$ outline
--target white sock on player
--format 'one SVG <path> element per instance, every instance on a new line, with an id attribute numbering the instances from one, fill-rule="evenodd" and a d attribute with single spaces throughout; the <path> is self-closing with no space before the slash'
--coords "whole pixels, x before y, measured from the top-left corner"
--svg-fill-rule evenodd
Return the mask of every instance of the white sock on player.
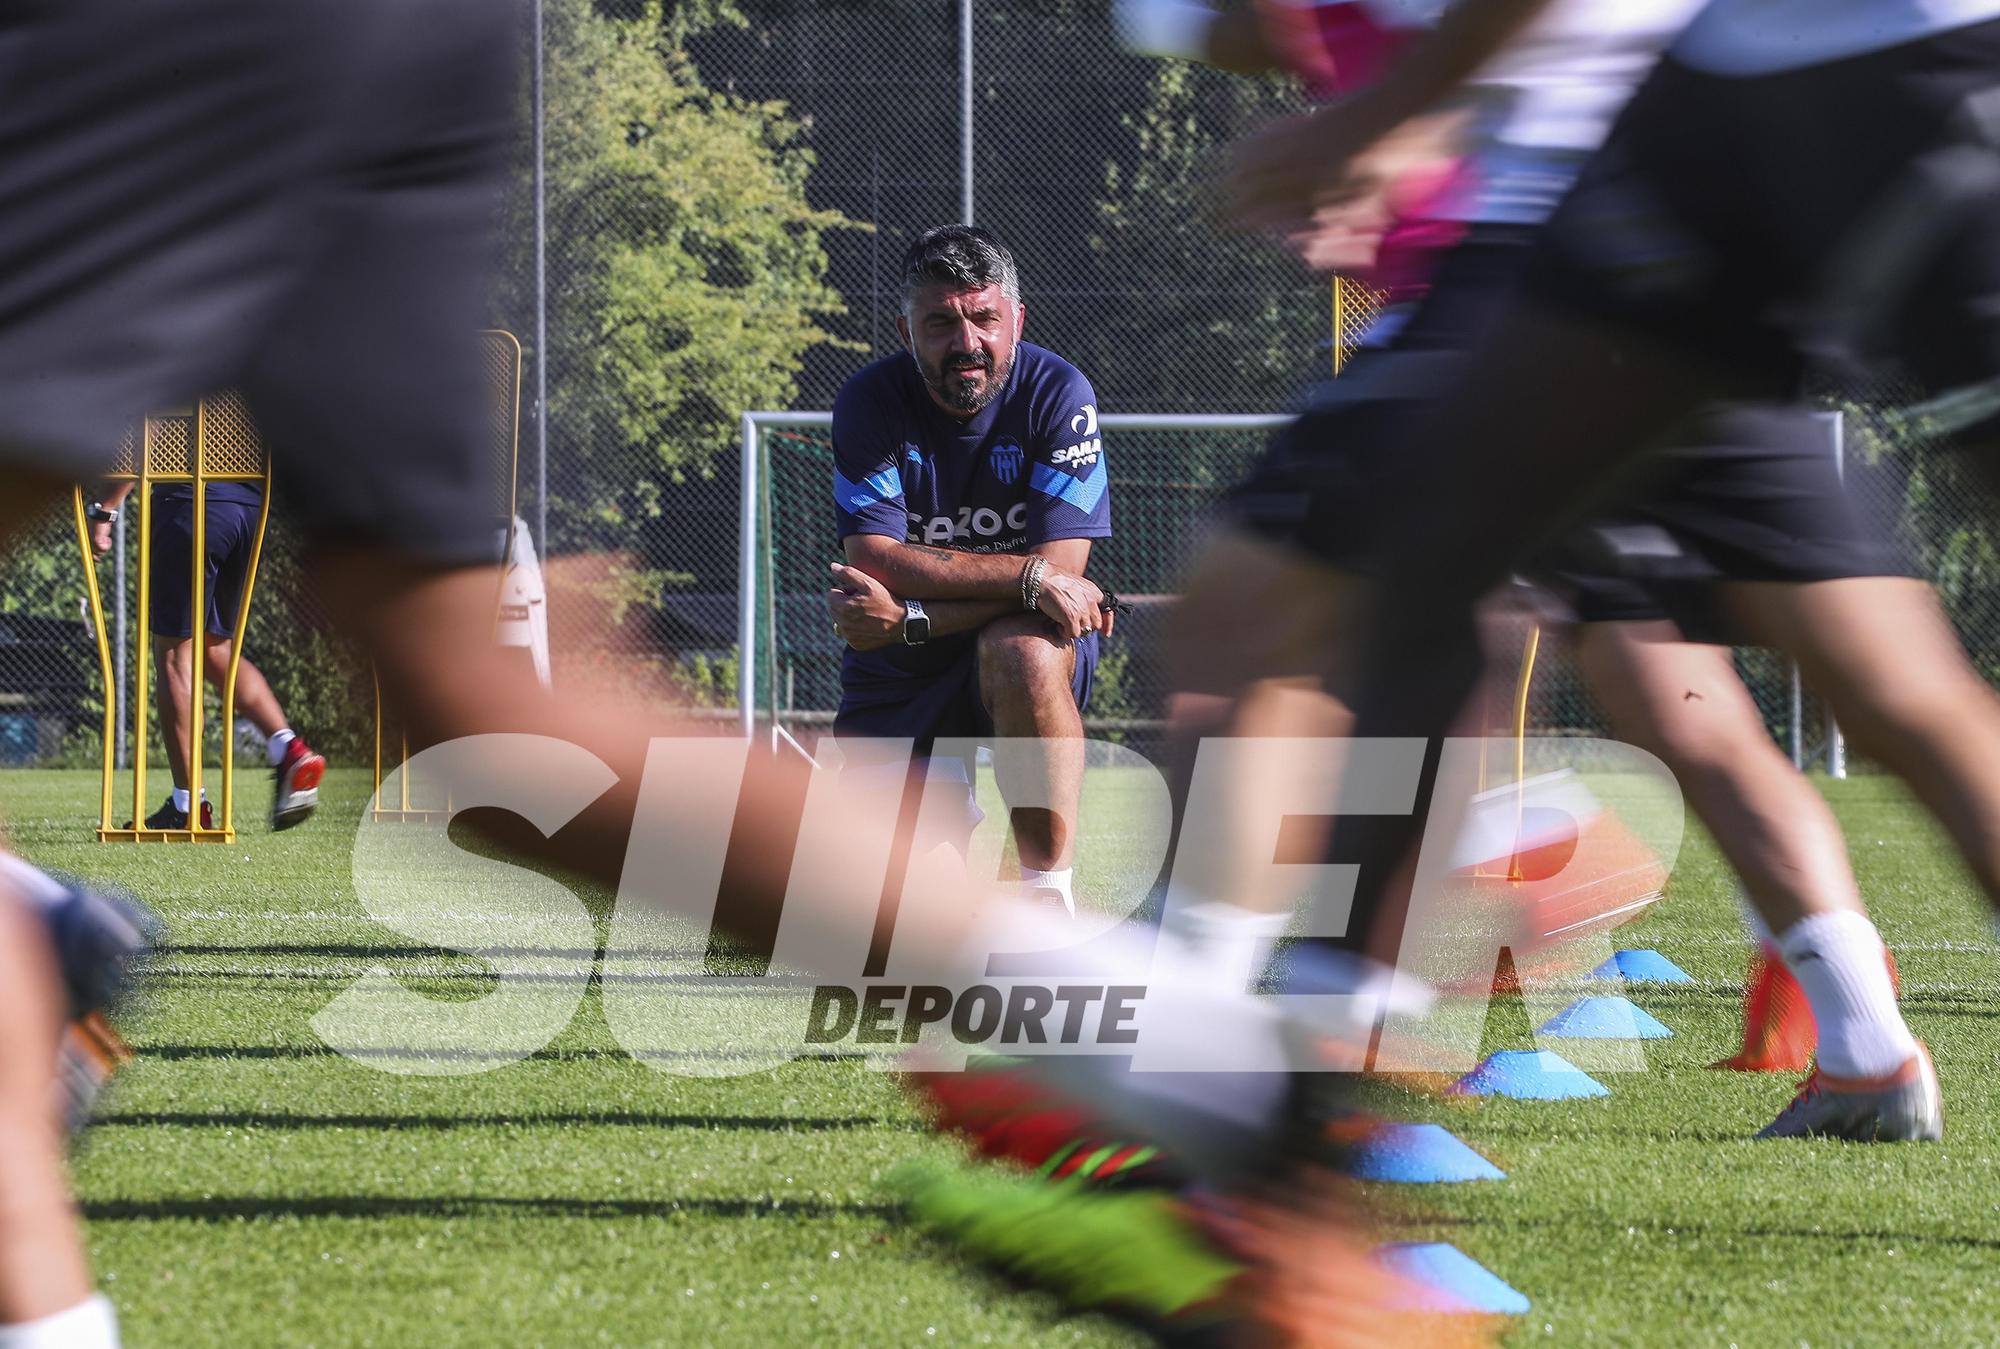
<path id="1" fill-rule="evenodd" d="M 1075 913 L 1075 902 L 1073 890 L 1073 868 L 1043 871 L 1022 866 L 1021 871 L 1023 884 L 1031 890 L 1054 890 L 1059 896 L 1065 909 L 1073 917 Z"/>
<path id="2" fill-rule="evenodd" d="M 0 1325 L 0 1349 L 117 1349 L 119 1338 L 115 1312 L 104 1295 L 94 1294 L 82 1302 L 68 1309 L 34 1321 Z"/>
<path id="3" fill-rule="evenodd" d="M 1191 949 L 1203 956 L 1219 981 L 1231 988 L 1245 989 L 1265 970 L 1292 917 L 1288 909 L 1269 914 L 1221 901 L 1205 900 L 1177 903 L 1170 897 L 1166 911 L 1174 929 Z"/>
<path id="4" fill-rule="evenodd" d="M 1276 1002 L 1218 986 L 1203 954 L 1185 945 L 1176 935 L 1128 922 L 1088 944 L 1088 966 L 1070 969 L 1063 979 L 1141 986 L 1146 993 L 1134 1030 L 1143 1030 L 1147 1071 L 1129 1071 L 1119 1058 L 1102 1054 L 1036 1056 L 1037 1070 L 1125 1127 L 1142 1129 L 1201 1172 L 1224 1171 L 1243 1165 L 1242 1139 L 1270 1129 L 1286 1099 L 1291 1064 Z M 1073 924 L 1046 906 L 1008 902 L 979 911 L 945 977 L 978 982 L 991 976 L 985 953 L 991 950 L 1055 951 L 1070 944 Z"/>
<path id="5" fill-rule="evenodd" d="M 1209 33 L 1219 17 L 1215 8 L 1185 0 L 1113 0 L 1112 17 L 1120 42 L 1129 50 L 1139 54 L 1183 60 L 1205 60 L 1207 56 Z"/>
<path id="6" fill-rule="evenodd" d="M 1812 915 L 1789 927 L 1778 939 L 1779 952 L 1806 994 L 1817 1024 L 1819 1067 L 1837 1077 L 1871 1078 L 1894 1072 L 1918 1053 L 1917 1043 L 1902 1019 L 1887 966 L 1886 949 L 1871 921 L 1861 913 L 1840 910 Z"/>
<path id="7" fill-rule="evenodd" d="M 273 732 L 267 740 L 267 755 L 271 766 L 275 767 L 282 761 L 286 749 L 297 736 L 289 727 Z"/>
<path id="8" fill-rule="evenodd" d="M 171 798 L 174 808 L 183 814 L 187 814 L 190 809 L 191 796 L 188 789 L 178 787 L 171 790 Z M 202 793 L 202 801 L 208 801 L 205 787 Z"/>
<path id="9" fill-rule="evenodd" d="M 0 881 L 9 886 L 24 899 L 43 908 L 58 907 L 70 899 L 72 892 L 60 882 L 38 868 L 11 853 L 0 852 Z"/>

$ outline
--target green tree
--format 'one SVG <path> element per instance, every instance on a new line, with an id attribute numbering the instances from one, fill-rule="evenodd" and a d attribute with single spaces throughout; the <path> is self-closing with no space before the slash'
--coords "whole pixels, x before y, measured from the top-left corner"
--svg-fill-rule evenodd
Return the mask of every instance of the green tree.
<path id="1" fill-rule="evenodd" d="M 1894 523 L 1918 574 L 1930 578 L 1974 668 L 1990 682 L 2000 682 L 2000 524 L 1996 524 L 1990 489 L 1979 464 L 1955 447 L 1951 435 L 1961 428 L 1948 413 L 1923 402 L 1916 386 L 1884 382 L 1873 400 L 1842 399 L 1849 484 L 1867 506 L 1887 499 L 1897 504 Z"/>
<path id="2" fill-rule="evenodd" d="M 608 12 L 587 0 L 553 0 L 546 8 L 546 160 L 550 251 L 548 360 L 552 441 L 551 527 L 562 543 L 630 542 L 630 523 L 656 513 L 662 490 L 734 446 L 742 410 L 788 405 L 804 352 L 828 338 L 819 321 L 842 312 L 841 299 L 826 281 L 825 233 L 851 222 L 808 205 L 804 184 L 814 159 L 783 107 L 707 90 L 680 43 L 696 27 L 734 19 L 726 5 L 679 5 L 664 13 L 659 0 L 629 0 Z M 510 210 L 514 294 L 502 297 L 502 312 L 526 313 L 531 275 L 523 193 Z"/>
<path id="3" fill-rule="evenodd" d="M 1137 109 L 1120 119 L 1128 141 L 1107 161 L 1090 242 L 1106 290 L 1131 289 L 1134 310 L 1128 322 L 1107 326 L 1091 351 L 1071 353 L 1101 389 L 1121 390 L 1130 407 L 1136 391 L 1145 391 L 1148 410 L 1217 411 L 1229 406 L 1261 411 L 1288 403 L 1303 378 L 1322 373 L 1313 354 L 1329 332 L 1326 285 L 1264 243 L 1235 236 L 1211 224 L 1204 186 L 1214 172 L 1216 151 L 1236 137 L 1299 102 L 1296 87 L 1277 81 L 1255 81 L 1177 62 L 1159 62 Z"/>

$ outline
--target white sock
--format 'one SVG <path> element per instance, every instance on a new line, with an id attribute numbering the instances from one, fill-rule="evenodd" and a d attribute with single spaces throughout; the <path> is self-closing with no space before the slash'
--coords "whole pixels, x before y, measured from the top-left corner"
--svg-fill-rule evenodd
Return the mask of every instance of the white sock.
<path id="1" fill-rule="evenodd" d="M 1244 1162 L 1243 1135 L 1268 1128 L 1285 1101 L 1291 1063 L 1274 1001 L 1220 988 L 1202 965 L 1202 957 L 1171 934 L 1127 923 L 1089 944 L 1089 966 L 1075 973 L 1094 982 L 1141 984 L 1151 996 L 1143 1011 L 1145 1071 L 1128 1071 L 1122 1058 L 1101 1054 L 1036 1056 L 1037 1071 L 1127 1127 L 1146 1130 L 1203 1172 L 1225 1171 Z M 1009 901 L 979 911 L 945 978 L 981 980 L 989 977 L 984 953 L 990 948 L 1055 949 L 1071 940 L 1072 923 L 1046 906 Z M 1219 1047 L 1225 1051 L 1231 1071 L 1173 1070 L 1176 1059 L 1207 1064 L 1217 1061 Z"/>
<path id="2" fill-rule="evenodd" d="M 1877 1077 L 1892 1073 L 1917 1054 L 1917 1044 L 1900 1015 L 1887 966 L 1885 947 L 1870 919 L 1852 911 L 1842 910 L 1811 915 L 1790 927 L 1777 941 L 1782 956 L 1806 994 L 1817 1024 L 1819 1066 L 1838 1077 Z"/>
<path id="3" fill-rule="evenodd" d="M 24 899 L 46 909 L 60 906 L 70 899 L 71 891 L 60 882 L 26 861 L 10 853 L 0 852 L 0 881 L 10 886 Z"/>
<path id="4" fill-rule="evenodd" d="M 1140 54 L 1186 60 L 1204 60 L 1207 56 L 1209 33 L 1219 16 L 1213 8 L 1183 0 L 1114 0 L 1112 18 L 1120 41 L 1127 49 Z"/>
<path id="5" fill-rule="evenodd" d="M 1059 893 L 1066 911 L 1072 916 L 1076 913 L 1073 889 L 1073 868 L 1063 868 L 1058 870 L 1042 871 L 1021 866 L 1022 882 L 1029 890 L 1041 889 L 1053 889 Z"/>
<path id="6" fill-rule="evenodd" d="M 1236 990 L 1244 989 L 1264 971 L 1291 918 L 1289 910 L 1267 913 L 1224 902 L 1207 900 L 1176 904 L 1170 898 L 1167 909 L 1176 932 L 1213 969 L 1217 980 Z"/>
<path id="7" fill-rule="evenodd" d="M 267 755 L 271 766 L 275 767 L 282 761 L 286 748 L 296 737 L 294 732 L 287 727 L 272 733 L 267 741 Z"/>
<path id="8" fill-rule="evenodd" d="M 82 1302 L 61 1312 L 29 1322 L 0 1325 L 0 1349 L 117 1349 L 119 1339 L 115 1312 L 103 1294 L 94 1294 Z"/>
<path id="9" fill-rule="evenodd" d="M 172 803 L 175 809 L 184 814 L 188 812 L 190 805 L 190 793 L 187 788 L 172 788 L 171 797 Z"/>
<path id="10" fill-rule="evenodd" d="M 1391 1017 L 1420 1018 L 1428 1015 L 1437 1002 L 1438 992 L 1422 978 L 1357 953 L 1321 943 L 1307 942 L 1289 948 L 1279 962 L 1274 977 L 1287 994 L 1312 994 L 1354 998 L 1356 1002 L 1341 1005 L 1339 1010 L 1324 1006 L 1311 1014 L 1314 1027 L 1333 1038 L 1365 1041 L 1376 1025 Z"/>

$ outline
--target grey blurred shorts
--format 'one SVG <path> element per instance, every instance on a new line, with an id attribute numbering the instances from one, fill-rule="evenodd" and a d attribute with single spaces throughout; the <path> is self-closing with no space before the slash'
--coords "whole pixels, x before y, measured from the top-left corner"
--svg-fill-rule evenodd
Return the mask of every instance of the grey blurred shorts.
<path id="1" fill-rule="evenodd" d="M 272 446 L 281 500 L 317 543 L 374 545 L 440 564 L 491 560 L 491 463 L 477 332 L 485 315 L 490 230 L 514 115 L 513 6 L 498 0 L 22 0 L 0 15 L 0 461 L 80 481 L 106 470 L 123 430 L 142 415 L 233 386 L 243 391 Z"/>

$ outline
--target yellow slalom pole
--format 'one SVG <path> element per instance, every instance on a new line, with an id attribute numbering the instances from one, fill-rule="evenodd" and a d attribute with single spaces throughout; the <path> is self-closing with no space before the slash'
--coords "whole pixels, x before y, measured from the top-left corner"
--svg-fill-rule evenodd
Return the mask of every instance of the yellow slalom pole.
<path id="1" fill-rule="evenodd" d="M 1525 815 L 1525 743 L 1530 687 L 1538 656 L 1540 633 L 1539 624 L 1530 627 L 1525 644 L 1521 668 L 1517 683 L 1514 705 L 1513 731 L 1515 739 L 1516 829 L 1515 837 L 1518 844 Z M 1521 880 L 1518 845 L 1510 869 L 1510 879 Z"/>
<path id="2" fill-rule="evenodd" d="M 371 663 L 371 678 L 374 690 L 373 783 L 373 789 L 370 800 L 372 813 L 379 819 L 381 814 L 379 801 L 380 789 L 383 778 L 382 765 L 383 709 L 379 677 L 379 672 Z"/>
<path id="3" fill-rule="evenodd" d="M 268 452 L 264 457 L 262 495 L 259 518 L 253 540 L 238 611 L 233 624 L 231 656 L 223 690 L 222 715 L 225 729 L 220 800 L 223 834 L 233 840 L 234 717 L 237 682 L 247 634 L 247 624 L 268 523 L 271 495 L 271 468 Z"/>
<path id="4" fill-rule="evenodd" d="M 1518 678 L 1514 707 L 1513 731 L 1516 741 L 1515 779 L 1518 783 L 1525 778 L 1525 738 L 1530 687 L 1538 656 L 1540 633 L 1539 624 L 1530 627 L 1525 646 L 1521 670 Z"/>
<path id="5" fill-rule="evenodd" d="M 135 490 L 139 504 L 138 531 L 138 578 L 136 602 L 138 619 L 134 626 L 133 766 L 133 821 L 135 830 L 143 830 L 146 813 L 146 772 L 149 754 L 149 709 L 153 667 L 150 646 L 150 620 L 152 537 L 152 458 L 153 420 L 148 417 L 142 424 L 139 445 L 138 481 Z"/>
<path id="6" fill-rule="evenodd" d="M 93 545 L 85 510 L 83 488 L 79 486 L 73 490 L 74 517 L 81 553 L 105 699 L 103 720 L 100 831 L 111 829 L 116 740 L 115 708 L 118 691 Z"/>
<path id="7" fill-rule="evenodd" d="M 1345 298 L 1343 278 L 1336 272 L 1331 282 L 1332 320 L 1332 373 L 1337 378 L 1342 372 L 1345 354 L 1343 337 L 1345 312 Z"/>
<path id="8" fill-rule="evenodd" d="M 206 502 L 205 452 L 206 432 L 205 403 L 196 402 L 190 455 L 193 489 L 189 675 L 192 692 L 189 703 L 187 759 L 189 802 L 187 828 L 196 837 L 201 833 L 202 761 L 206 681 Z"/>

